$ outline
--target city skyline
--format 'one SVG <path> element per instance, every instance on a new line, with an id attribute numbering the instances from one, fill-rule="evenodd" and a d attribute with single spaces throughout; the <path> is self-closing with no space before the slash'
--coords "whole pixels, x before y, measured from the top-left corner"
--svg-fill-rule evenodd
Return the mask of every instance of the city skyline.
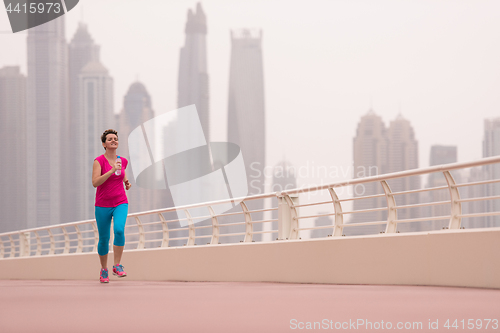
<path id="1" fill-rule="evenodd" d="M 492 118 L 500 107 L 500 100 L 492 93 L 498 89 L 499 66 L 496 60 L 500 52 L 498 44 L 490 42 L 498 39 L 498 2 L 479 1 L 469 5 L 451 2 L 408 1 L 403 4 L 392 1 L 379 1 L 376 6 L 366 1 L 355 3 L 317 1 L 315 14 L 303 13 L 301 3 L 269 2 L 236 2 L 206 1 L 202 3 L 205 14 L 210 16 L 207 54 L 212 96 L 210 103 L 213 119 L 210 125 L 215 141 L 223 141 L 225 137 L 230 40 L 230 28 L 257 27 L 267 32 L 264 41 L 267 88 L 268 123 L 280 125 L 266 128 L 266 134 L 272 139 L 266 155 L 271 165 L 276 164 L 284 152 L 295 166 L 305 165 L 307 160 L 315 160 L 316 164 L 350 166 L 352 148 L 350 142 L 357 120 L 371 105 L 385 120 L 392 119 L 400 112 L 414 124 L 416 133 L 424 133 L 426 128 L 432 128 L 433 136 L 417 137 L 421 144 L 419 158 L 425 167 L 431 144 L 456 144 L 459 149 L 458 162 L 481 158 L 482 130 L 482 118 Z M 155 99 L 155 111 L 161 113 L 175 109 L 179 50 L 182 45 L 186 9 L 196 7 L 196 0 L 161 5 L 166 16 L 159 15 L 158 1 L 137 11 L 137 2 L 132 1 L 121 5 L 111 20 L 103 16 L 111 3 L 87 1 L 65 15 L 67 22 L 66 36 L 70 36 L 83 18 L 95 39 L 107 47 L 102 53 L 102 60 L 115 80 L 114 106 L 119 106 L 130 82 L 138 79 L 145 83 Z M 20 65 L 22 73 L 26 73 L 23 50 L 25 34 L 12 35 L 2 34 L 0 42 L 8 44 L 11 52 L 0 55 L 0 65 Z M 287 136 L 290 131 L 307 133 L 305 146 L 312 147 L 326 141 L 335 142 L 334 153 L 323 157 L 319 149 L 304 149 L 303 139 Z M 142 25 L 127 26 L 125 18 L 131 9 L 134 16 Z M 1 13 L 0 19 L 1 29 L 7 30 L 6 13 Z M 314 117 L 307 118 L 300 114 L 300 109 L 309 109 Z M 278 22 L 274 19 L 284 9 L 287 18 Z M 461 135 L 465 130 L 469 133 L 467 140 Z M 105 20 L 112 29 L 101 26 Z M 308 85 L 304 82 L 318 82 L 318 85 Z M 453 115 L 457 113 L 462 114 L 458 120 Z M 321 118 L 329 121 L 313 121 Z M 295 25 L 300 21 L 304 26 Z"/>
<path id="2" fill-rule="evenodd" d="M 283 114 L 282 112 L 288 108 L 276 108 L 274 102 L 270 103 L 275 106 L 268 112 L 266 112 L 265 122 L 272 125 L 265 127 L 265 136 L 271 139 L 267 140 L 266 151 L 266 161 L 268 165 L 275 165 L 279 160 L 276 156 L 283 156 L 286 152 L 288 159 L 294 166 L 299 167 L 303 166 L 311 161 L 317 165 L 326 165 L 330 166 L 332 165 L 342 167 L 350 167 L 352 163 L 351 154 L 342 153 L 349 145 L 352 135 L 347 138 L 345 134 L 340 140 L 333 140 L 334 143 L 341 143 L 339 144 L 333 144 L 329 147 L 326 148 L 334 151 L 331 153 L 325 154 L 326 151 L 324 147 L 319 151 L 315 146 L 319 147 L 318 142 L 323 142 L 325 133 L 332 132 L 335 136 L 338 131 L 334 129 L 344 122 L 347 124 L 349 123 L 349 118 L 353 118 L 353 114 L 349 115 L 344 112 L 332 112 L 336 116 L 330 119 L 332 120 L 339 119 L 342 121 L 333 121 L 330 131 L 319 130 L 328 121 L 320 121 L 322 122 L 315 121 L 315 117 L 311 117 L 308 119 L 304 118 L 304 115 L 315 115 L 314 107 L 311 111 L 301 113 L 295 112 L 296 108 L 292 108 L 289 114 Z M 226 117 L 221 117 L 220 109 L 210 107 L 210 109 L 214 109 L 214 116 L 210 118 L 210 132 L 214 136 L 212 141 L 225 140 L 224 134 L 225 130 L 220 127 L 224 124 Z M 412 124 L 417 123 L 417 124 L 422 122 L 422 120 L 426 121 L 430 127 L 435 126 L 434 124 L 439 122 L 439 119 L 443 116 L 440 114 L 434 114 L 435 118 L 425 118 L 424 116 L 417 116 L 411 117 L 407 115 L 412 115 L 412 111 L 406 112 L 407 108 L 412 109 L 414 105 L 403 102 L 404 108 L 398 102 L 397 110 L 406 118 L 410 120 Z M 273 93 L 267 93 L 268 83 L 267 75 L 269 67 L 271 73 L 275 69 L 271 66 L 267 66 L 268 59 L 273 59 L 276 55 L 269 52 L 267 48 L 263 57 L 266 76 L 266 98 L 265 96 L 266 103 L 266 110 L 267 108 L 267 102 L 271 97 L 271 100 L 276 100 L 276 96 L 281 96 L 280 100 L 285 102 L 284 105 L 287 105 L 289 98 L 283 98 L 284 94 L 278 92 L 276 95 L 276 86 L 272 84 L 270 89 Z M 99 24 L 91 23 L 85 23 L 94 38 L 99 41 L 99 45 L 103 45 L 106 51 L 110 49 L 116 51 L 116 45 L 108 45 L 101 40 L 102 32 L 101 30 L 96 28 L 100 25 Z M 323 182 L 331 182 L 342 179 L 342 177 L 325 177 L 325 179 L 320 179 L 315 176 L 303 178 L 299 177 L 297 180 L 297 186 L 303 186 L 306 184 L 311 184 Z M 215 49 L 220 49 L 220 45 L 210 47 L 211 43 L 208 43 L 207 52 L 208 57 L 210 60 L 207 65 L 207 69 L 206 74 L 212 78 L 211 62 L 220 63 L 221 61 L 219 57 L 211 58 L 210 57 L 211 52 Z M 378 107 L 377 100 L 377 96 L 371 96 L 370 101 L 365 102 L 365 105 L 371 104 L 375 106 L 373 108 L 377 113 L 381 113 L 382 121 L 387 122 L 387 114 L 383 107 Z M 228 100 L 227 93 L 220 94 L 220 86 L 214 85 L 219 92 L 216 94 L 211 91 L 211 95 L 210 99 L 206 98 L 211 103 L 220 103 L 216 101 L 221 98 L 226 98 L 226 104 Z M 287 134 L 297 130 L 297 122 L 302 122 L 299 129 L 300 135 L 291 136 L 286 140 L 287 144 L 283 145 L 283 135 L 277 135 L 282 131 L 286 131 Z M 206 6 L 203 2 L 203 12 L 211 17 L 213 16 L 217 17 L 218 13 L 217 11 L 213 12 L 214 2 L 209 2 Z M 434 136 L 425 135 L 431 131 L 420 131 L 415 128 L 415 136 L 420 142 L 428 140 Z M 110 75 L 115 79 L 115 73 L 119 76 L 123 76 L 122 72 L 113 72 L 113 68 L 115 65 L 113 60 L 108 64 L 107 62 L 103 61 Z M 426 158 L 422 159 L 422 154 L 429 151 L 430 145 L 419 151 L 419 158 L 422 162 L 420 166 L 426 166 L 428 159 Z M 474 136 L 479 137 L 479 140 L 482 144 L 483 136 L 483 129 L 477 130 L 473 132 L 471 127 L 467 134 L 474 134 Z M 457 145 L 459 154 L 458 161 L 464 161 L 459 158 L 461 153 L 464 151 L 464 146 L 454 142 L 447 143 Z M 304 62 L 297 67 L 291 67 L 295 70 L 299 70 L 299 73 L 303 68 L 303 66 L 312 65 L 308 62 Z M 115 105 L 115 107 L 113 111 L 115 115 L 120 111 L 122 103 L 111 103 Z M 165 94 L 155 95 L 151 93 L 156 102 L 158 95 L 158 99 L 163 99 L 163 102 L 159 102 L 164 104 Z M 268 36 L 274 41 L 276 41 L 276 36 L 270 35 L 270 37 L 266 29 L 266 38 L 262 39 L 263 45 L 267 40 Z M 215 33 L 220 37 L 220 32 L 221 30 L 220 25 L 216 25 L 215 32 L 207 36 L 208 38 Z M 153 87 L 154 90 L 159 89 L 157 84 L 150 85 L 147 80 L 146 82 L 139 78 L 139 81 L 144 82 L 148 87 Z M 356 109 L 356 112 L 364 114 L 369 107 L 361 107 Z M 169 111 L 164 106 L 159 112 L 155 106 L 155 109 L 154 115 Z M 456 132 L 452 125 L 442 128 L 444 132 L 448 133 L 451 127 L 452 132 Z M 478 158 L 482 157 L 481 150 L 478 149 L 474 149 L 474 153 Z M 196 5 L 189 6 L 193 2 L 185 2 L 184 14 L 189 7 L 193 7 Z M 70 13 L 64 17 L 69 21 L 72 17 L 74 21 L 76 16 Z M 28 62 L 24 64 L 20 62 L 12 65 L 26 68 Z M 271 185 L 269 179 L 266 179 L 267 185 L 263 191 L 268 191 Z M 480 118 L 478 115 L 478 117 L 482 126 L 484 121 L 493 117 L 486 117 Z M 115 80 L 116 84 L 115 86 L 123 86 L 124 82 L 121 80 Z M 230 53 L 226 54 L 227 63 L 225 64 L 226 70 L 229 70 L 229 61 L 228 57 Z M 5 59 L 5 55 L 0 55 L 0 67 L 3 67 L 3 60 Z M 360 102 L 353 99 L 352 104 L 349 108 L 352 108 Z M 72 87 L 71 79 L 72 75 L 71 74 L 71 65 L 69 68 L 69 75 L 70 79 L 69 86 Z M 68 121 L 68 115 L 64 114 L 61 119 L 64 122 Z M 318 130 L 313 130 L 310 125 L 314 123 L 318 126 Z M 68 28 L 62 31 L 67 35 L 71 33 L 70 28 Z M 3 38 L 12 38 L 16 36 L 1 36 L 0 42 L 1 44 Z M 116 100 L 116 95 L 121 93 L 116 90 L 115 88 L 113 100 Z M 437 144 L 444 143 L 437 140 L 431 143 L 432 145 Z M 295 123 L 295 129 L 291 124 L 290 119 L 294 119 Z M 328 120 L 326 113 L 322 112 L 320 115 Z M 312 105 L 316 105 L 318 102 L 311 99 Z M 95 53 L 99 55 L 99 47 L 96 47 Z M 297 104 L 303 106 L 303 101 L 307 98 L 305 98 Z M 225 80 L 227 85 L 229 85 L 229 81 L 226 76 Z M 334 106 L 336 102 L 335 98 L 331 100 Z M 471 150 L 469 143 L 465 150 Z M 210 25 L 211 19 L 208 24 L 208 28 L 212 32 Z M 312 149 L 304 150 L 305 147 L 312 147 Z M 182 27 L 186 26 L 185 21 L 180 26 Z M 273 46 L 271 44 L 268 49 L 273 50 Z M 13 49 L 12 53 L 16 53 L 18 49 Z M 455 117 L 458 118 L 462 118 L 466 119 L 467 116 Z M 62 218 L 66 220 L 71 218 L 62 216 Z M 49 26 L 50 22 L 42 26 L 41 27 Z M 300 98 L 303 96 L 299 95 L 298 96 L 294 96 L 294 98 Z M 21 38 L 24 40 L 24 44 L 26 44 L 25 36 Z M 220 77 L 220 73 L 215 71 L 216 75 Z M 65 179 L 69 177 L 69 175 L 64 174 Z M 351 178 L 350 174 L 343 178 Z M 438 134 L 435 130 L 432 134 L 436 135 Z M 297 144 L 297 139 L 300 139 L 300 144 Z M 63 173 L 69 171 L 63 168 Z M 336 83 L 332 82 L 332 87 L 334 87 Z M 129 74 L 132 73 L 132 70 L 128 70 Z M 231 32 L 230 28 L 225 32 Z M 375 103 L 373 103 L 373 97 L 375 97 Z M 459 126 L 465 126 L 465 121 L 464 123 Z M 70 39 L 67 37 L 65 43 Z M 270 121 L 275 117 L 279 118 L 274 118 L 274 122 Z M 93 7 L 90 5 L 84 8 Z M 70 98 L 70 105 L 73 103 Z M 303 38 L 301 42 L 306 42 Z M 137 74 L 135 74 L 136 80 L 137 82 Z M 425 115 L 425 110 L 421 112 Z M 453 135 L 448 135 L 448 137 L 453 137 Z M 307 90 L 304 90 L 304 94 L 308 91 Z M 175 94 L 169 94 L 168 95 L 174 96 Z M 182 18 L 185 20 L 185 14 Z M 78 31 L 78 28 L 72 31 Z M 20 36 L 22 35 L 20 33 L 16 38 Z M 118 64 L 120 61 L 118 58 L 117 60 Z M 75 27 L 74 22 L 73 20 L 73 27 Z M 277 51 L 275 47 L 273 51 Z M 23 74 L 23 70 L 21 70 L 21 74 Z M 349 126 L 341 126 L 346 128 Z M 217 130 L 213 130 L 215 126 Z M 282 145 L 282 149 L 278 148 Z M 63 193 L 62 197 L 66 197 Z M 322 87 L 318 89 L 321 91 Z M 123 92 L 122 96 L 126 94 Z M 470 139 L 469 142 L 474 140 Z M 107 56 L 109 58 L 109 52 Z M 256 5 L 258 8 L 259 4 Z M 434 121 L 429 121 L 431 119 Z"/>
<path id="3" fill-rule="evenodd" d="M 8 2 L 0 12 L 0 206 L 0 278 L 4 308 L 0 331 L 65 332 L 72 329 L 98 332 L 113 326 L 122 331 L 273 331 L 317 329 L 403 330 L 496 329 L 500 286 L 500 0 L 410 0 L 176 0 L 65 0 L 59 3 Z M 61 15 L 44 24 L 12 34 L 16 30 Z M 116 307 L 130 300 L 140 306 Z"/>

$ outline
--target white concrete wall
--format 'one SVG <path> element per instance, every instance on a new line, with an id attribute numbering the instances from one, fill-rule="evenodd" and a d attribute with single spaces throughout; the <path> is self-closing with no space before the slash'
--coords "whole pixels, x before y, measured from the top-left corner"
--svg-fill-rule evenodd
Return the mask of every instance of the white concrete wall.
<path id="1" fill-rule="evenodd" d="M 419 285 L 479 287 L 500 289 L 500 228 L 488 229 L 448 230 L 420 233 L 331 238 L 314 240 L 276 241 L 268 243 L 246 243 L 151 249 L 128 251 L 124 253 L 122 264 L 126 267 L 129 280 L 210 281 L 260 281 L 302 283 L 361 284 Z M 0 259 L 0 279 L 86 279 L 99 281 L 99 261 L 96 253 L 88 254 L 72 254 L 37 257 Z M 109 257 L 110 269 L 113 263 Z"/>

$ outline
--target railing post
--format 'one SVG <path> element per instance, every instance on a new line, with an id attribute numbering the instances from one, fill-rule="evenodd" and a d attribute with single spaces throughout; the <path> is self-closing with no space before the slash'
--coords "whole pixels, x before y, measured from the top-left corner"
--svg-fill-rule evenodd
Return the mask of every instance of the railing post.
<path id="1" fill-rule="evenodd" d="M 69 235 L 68 234 L 65 227 L 61 227 L 62 230 L 64 235 L 65 242 L 65 246 L 63 252 L 64 254 L 69 253 L 70 243 Z"/>
<path id="2" fill-rule="evenodd" d="M 333 188 L 328 188 L 330 194 L 332 198 L 334 207 L 335 217 L 332 235 L 334 237 L 342 236 L 343 232 L 343 217 L 341 204 L 337 195 Z"/>
<path id="3" fill-rule="evenodd" d="M 460 229 L 461 223 L 461 217 L 458 216 L 462 214 L 462 209 L 460 199 L 459 189 L 455 186 L 456 184 L 454 179 L 449 171 L 444 171 L 443 173 L 446 179 L 450 191 L 451 207 L 449 229 Z"/>
<path id="4" fill-rule="evenodd" d="M 298 215 L 295 206 L 298 202 L 298 196 L 292 197 L 286 194 L 277 194 L 278 200 L 278 239 L 282 240 L 287 239 L 297 239 L 299 234 L 298 229 L 298 221 L 297 217 Z"/>
<path id="5" fill-rule="evenodd" d="M 138 242 L 137 249 L 144 249 L 145 245 L 145 239 L 144 228 L 141 221 L 140 221 L 139 217 L 136 216 L 135 218 L 137 226 L 138 226 L 139 238 Z"/>
<path id="6" fill-rule="evenodd" d="M 168 247 L 169 245 L 169 232 L 167 223 L 165 219 L 162 214 L 162 213 L 157 214 L 159 215 L 160 220 L 162 223 L 162 237 L 163 235 L 161 247 Z"/>
<path id="7" fill-rule="evenodd" d="M 82 234 L 80 230 L 78 225 L 75 225 L 75 229 L 77 234 L 78 239 L 77 250 L 76 248 L 76 253 L 79 253 L 83 252 L 83 243 Z"/>
<path id="8" fill-rule="evenodd" d="M 388 213 L 386 229 L 385 233 L 395 233 L 397 230 L 397 213 L 396 204 L 394 196 L 391 191 L 390 187 L 386 181 L 382 179 L 381 184 L 382 186 L 386 197 L 388 210 Z"/>
<path id="9" fill-rule="evenodd" d="M 50 249 L 48 254 L 50 255 L 54 255 L 55 253 L 55 242 L 54 237 L 52 233 L 51 229 L 47 229 L 48 235 L 49 233 L 50 243 Z"/>
<path id="10" fill-rule="evenodd" d="M 34 231 L 35 236 L 37 241 L 37 249 L 35 254 L 36 256 L 40 256 L 42 251 L 42 247 L 40 235 L 39 236 L 38 231 Z"/>
<path id="11" fill-rule="evenodd" d="M 219 242 L 219 237 L 220 233 L 219 229 L 219 225 L 216 213 L 215 212 L 211 206 L 208 206 L 208 209 L 211 216 L 212 226 L 212 236 L 210 244 L 212 245 L 214 244 L 218 244 Z"/>
<path id="12" fill-rule="evenodd" d="M 253 225 L 251 215 L 248 208 L 244 202 L 243 201 L 239 203 L 244 213 L 245 223 L 245 233 L 244 242 L 252 242 L 253 236 Z"/>
<path id="13" fill-rule="evenodd" d="M 186 246 L 191 246 L 195 245 L 195 233 L 194 224 L 191 216 L 188 210 L 186 208 L 184 211 L 186 216 L 188 220 L 188 225 L 189 229 L 188 232 L 189 232 L 188 236 L 188 240 Z"/>
<path id="14" fill-rule="evenodd" d="M 7 236 L 9 237 L 10 243 L 11 244 L 9 257 L 11 258 L 15 256 L 14 252 L 15 252 L 14 240 L 13 239 L 12 235 Z"/>
<path id="15" fill-rule="evenodd" d="M 21 232 L 20 234 L 19 232 L 20 251 L 20 257 L 29 256 L 30 254 L 30 233 L 28 232 Z"/>
<path id="16" fill-rule="evenodd" d="M 0 237 L 0 258 L 4 258 L 4 247 L 2 239 Z"/>

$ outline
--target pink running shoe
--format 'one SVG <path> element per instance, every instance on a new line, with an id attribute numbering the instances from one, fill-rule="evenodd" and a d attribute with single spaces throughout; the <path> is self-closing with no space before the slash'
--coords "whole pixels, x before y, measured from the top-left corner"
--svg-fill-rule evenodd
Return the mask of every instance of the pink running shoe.
<path id="1" fill-rule="evenodd" d="M 128 274 L 124 271 L 124 267 L 120 264 L 119 265 L 113 266 L 113 274 L 117 276 L 118 277 L 126 277 L 127 275 Z"/>
<path id="2" fill-rule="evenodd" d="M 109 283 L 108 270 L 106 269 L 101 269 L 100 274 L 100 282 L 103 283 Z"/>

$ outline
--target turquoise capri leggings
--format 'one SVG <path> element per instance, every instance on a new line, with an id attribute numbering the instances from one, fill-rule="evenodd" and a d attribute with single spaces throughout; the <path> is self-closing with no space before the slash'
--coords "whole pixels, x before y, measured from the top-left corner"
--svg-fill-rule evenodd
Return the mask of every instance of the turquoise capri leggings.
<path id="1" fill-rule="evenodd" d="M 125 239 L 124 230 L 128 213 L 128 204 L 122 204 L 115 207 L 101 207 L 95 206 L 95 214 L 99 235 L 98 250 L 98 254 L 102 256 L 108 254 L 109 250 L 110 229 L 111 225 L 111 219 L 113 216 L 114 226 L 114 246 L 125 246 Z"/>

